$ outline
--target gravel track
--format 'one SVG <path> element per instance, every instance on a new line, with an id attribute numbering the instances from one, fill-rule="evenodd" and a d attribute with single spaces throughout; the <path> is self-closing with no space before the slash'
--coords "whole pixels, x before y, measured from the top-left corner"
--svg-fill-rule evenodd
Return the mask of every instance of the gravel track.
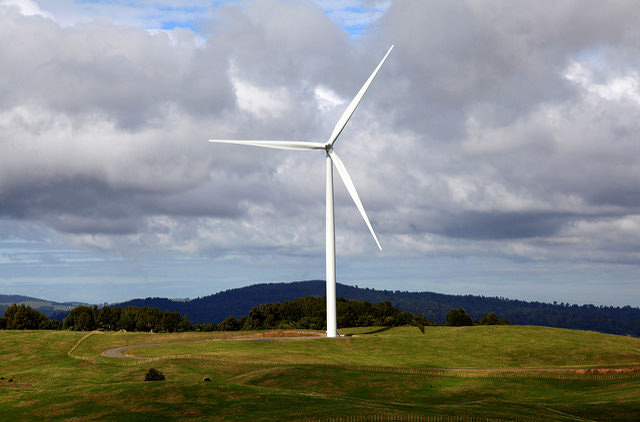
<path id="1" fill-rule="evenodd" d="M 155 358 L 130 355 L 123 353 L 129 350 L 148 347 L 183 344 L 189 344 L 220 341 L 273 341 L 277 340 L 316 339 L 322 339 L 327 337 L 321 336 L 299 336 L 295 337 L 246 337 L 238 338 L 216 339 L 203 340 L 180 342 L 159 343 L 135 345 L 120 347 L 106 350 L 101 354 L 106 357 L 143 360 L 151 360 Z"/>

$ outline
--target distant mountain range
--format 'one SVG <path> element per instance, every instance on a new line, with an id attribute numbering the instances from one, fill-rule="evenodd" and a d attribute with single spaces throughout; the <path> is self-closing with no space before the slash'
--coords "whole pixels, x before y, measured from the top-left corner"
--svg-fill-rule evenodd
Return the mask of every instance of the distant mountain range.
<path id="1" fill-rule="evenodd" d="M 2 316 L 7 308 L 14 303 L 19 304 L 24 304 L 45 314 L 50 318 L 60 320 L 64 318 L 71 309 L 80 305 L 86 305 L 85 303 L 77 302 L 56 302 L 43 299 L 19 295 L 4 295 L 0 294 L 0 316 Z"/>
<path id="2" fill-rule="evenodd" d="M 435 322 L 444 323 L 447 313 L 454 308 L 463 308 L 476 321 L 489 312 L 495 312 L 501 318 L 506 318 L 514 324 L 547 326 L 598 331 L 607 333 L 640 336 L 640 308 L 627 306 L 623 307 L 584 305 L 554 304 L 469 295 L 449 295 L 430 292 L 411 292 L 380 290 L 345 285 L 337 283 L 337 296 L 376 304 L 387 301 L 399 309 L 413 313 L 418 313 Z M 325 283 L 322 279 L 287 283 L 267 283 L 227 290 L 211 295 L 190 300 L 174 300 L 163 298 L 136 299 L 109 306 L 149 306 L 188 315 L 189 320 L 193 323 L 219 322 L 231 315 L 238 318 L 247 314 L 252 307 L 261 304 L 288 301 L 301 297 L 311 296 L 320 297 L 325 296 Z M 0 295 L 0 312 L 4 311 L 3 304 L 24 303 L 56 319 L 61 319 L 75 303 L 59 303 L 21 296 Z"/>

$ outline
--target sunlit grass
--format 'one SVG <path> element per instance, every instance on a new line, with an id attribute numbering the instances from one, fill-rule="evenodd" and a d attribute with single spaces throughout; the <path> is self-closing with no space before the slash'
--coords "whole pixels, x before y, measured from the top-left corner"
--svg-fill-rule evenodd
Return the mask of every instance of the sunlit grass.
<path id="1" fill-rule="evenodd" d="M 103 350 L 120 346 L 222 339 L 235 336 L 270 335 L 262 332 L 244 333 L 189 333 L 167 334 L 135 333 L 108 333 L 91 335 L 81 342 L 70 357 L 66 354 L 87 333 L 0 331 L 0 377 L 0 414 L 3 420 L 35 421 L 90 420 L 207 420 L 330 420 L 336 417 L 397 414 L 421 416 L 480 417 L 504 420 L 525 419 L 534 421 L 607 420 L 640 420 L 640 372 L 614 376 L 572 375 L 564 378 L 565 367 L 595 367 L 632 366 L 640 363 L 640 339 L 586 332 L 537 327 L 497 326 L 493 327 L 425 327 L 424 335 L 416 326 L 386 330 L 373 328 L 340 330 L 355 336 L 338 339 L 255 341 L 213 341 L 133 349 L 131 353 L 156 357 L 153 361 L 135 361 L 102 357 Z M 150 367 L 158 368 L 167 377 L 165 382 L 143 382 L 144 375 Z M 518 368 L 551 368 L 562 368 L 554 372 L 517 372 Z M 429 370 L 429 368 L 476 368 L 460 371 Z M 494 376 L 486 369 L 502 369 Z M 205 375 L 214 382 L 202 382 Z"/>
<path id="2" fill-rule="evenodd" d="M 313 339 L 262 341 L 254 341 L 249 345 L 244 342 L 227 342 L 219 341 L 161 346 L 137 349 L 129 353 L 149 357 L 193 355 L 275 363 L 362 365 L 427 368 L 525 368 L 594 367 L 616 365 L 640 365 L 640 342 L 636 338 L 606 335 L 600 333 L 527 326 L 478 326 L 474 327 L 425 327 L 424 334 L 414 326 L 381 331 L 369 330 L 377 334 L 361 334 L 339 339 Z"/>

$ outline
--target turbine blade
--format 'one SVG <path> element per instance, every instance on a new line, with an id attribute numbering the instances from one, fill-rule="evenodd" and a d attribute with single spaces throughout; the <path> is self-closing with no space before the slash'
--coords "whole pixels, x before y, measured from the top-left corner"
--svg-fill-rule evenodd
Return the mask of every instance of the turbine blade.
<path id="1" fill-rule="evenodd" d="M 333 130 L 328 142 L 329 146 L 333 144 L 340 134 L 349 120 L 365 93 L 371 83 L 393 48 L 394 46 L 392 45 L 371 75 L 351 102 L 340 118 Z"/>
<path id="2" fill-rule="evenodd" d="M 327 151 L 339 174 L 354 202 L 365 222 L 380 250 L 383 250 L 372 227 L 352 180 L 341 159 L 337 155 L 333 149 L 328 149 Z"/>
<path id="3" fill-rule="evenodd" d="M 288 141 L 255 140 L 216 140 L 210 139 L 209 142 L 216 143 L 246 145 L 271 148 L 290 150 L 304 150 L 325 149 L 325 144 L 316 142 Z"/>

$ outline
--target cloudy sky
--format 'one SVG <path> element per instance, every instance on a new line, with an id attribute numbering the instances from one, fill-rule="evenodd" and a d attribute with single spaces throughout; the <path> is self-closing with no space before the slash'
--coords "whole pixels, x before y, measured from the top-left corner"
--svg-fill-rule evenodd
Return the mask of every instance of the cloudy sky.
<path id="1" fill-rule="evenodd" d="M 529 300 L 640 306 L 640 9 L 635 1 L 566 0 L 542 2 L 504 0 L 462 1 L 386 0 L 248 1 L 0 0 L 0 293 L 30 295 L 54 300 L 115 301 L 136 297 L 195 297 L 259 282 L 324 279 L 324 153 L 273 150 L 207 143 L 210 138 L 326 141 L 337 119 L 391 44 L 396 46 L 335 146 L 356 185 L 384 250 L 380 253 L 341 182 L 336 179 L 336 227 L 339 282 L 365 287 L 506 297 Z"/>

